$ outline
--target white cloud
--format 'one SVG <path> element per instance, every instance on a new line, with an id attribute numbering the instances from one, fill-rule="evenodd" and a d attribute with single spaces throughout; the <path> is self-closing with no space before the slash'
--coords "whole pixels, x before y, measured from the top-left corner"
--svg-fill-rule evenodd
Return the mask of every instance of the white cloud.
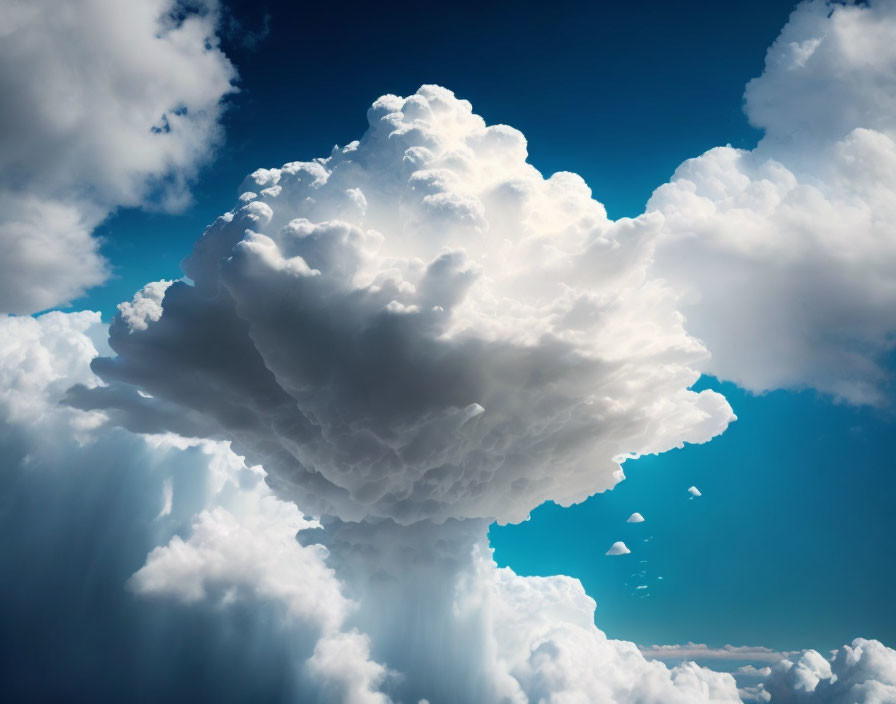
<path id="1" fill-rule="evenodd" d="M 377 690 L 389 673 L 383 666 L 369 659 L 369 639 L 361 633 L 354 631 L 347 633 L 338 633 L 324 637 L 316 644 L 314 652 L 307 665 L 314 676 L 327 683 L 329 687 L 328 694 L 333 697 L 331 701 L 339 701 L 348 704 L 387 704 L 391 701 L 387 696 Z"/>
<path id="2" fill-rule="evenodd" d="M 844 645 L 828 661 L 814 650 L 805 651 L 798 657 L 783 660 L 773 667 L 770 675 L 764 684 L 764 690 L 770 697 L 771 704 L 886 704 L 896 701 L 896 652 L 877 641 L 858 638 L 849 645 Z"/>
<path id="3" fill-rule="evenodd" d="M 699 489 L 695 486 L 692 486 L 688 488 L 688 493 L 693 497 L 698 497 L 702 496 L 702 494 Z"/>
<path id="4" fill-rule="evenodd" d="M 637 523 L 644 522 L 644 518 L 639 512 L 635 512 L 630 515 L 626 521 L 628 523 Z"/>
<path id="5" fill-rule="evenodd" d="M 312 514 L 331 514 L 349 520 L 386 516 L 402 523 L 454 517 L 521 521 L 545 499 L 568 505 L 617 484 L 623 459 L 711 439 L 735 417 L 723 397 L 711 391 L 690 391 L 707 352 L 685 332 L 666 288 L 645 276 L 652 241 L 662 220 L 656 215 L 612 222 L 580 177 L 563 172 L 546 179 L 526 162 L 526 140 L 510 126 L 487 126 L 468 104 L 441 87 L 425 86 L 411 97 L 383 96 L 370 108 L 367 134 L 324 159 L 258 170 L 248 178 L 238 205 L 208 228 L 183 265 L 195 288 L 177 281 L 166 290 L 161 317 L 140 330 L 130 323 L 130 311 L 147 297 L 144 291 L 111 328 L 111 343 L 119 357 L 96 362 L 95 370 L 117 390 L 76 394 L 79 407 L 102 407 L 130 428 L 198 432 L 231 439 L 250 462 L 264 462 L 271 487 Z M 137 400 L 125 384 L 138 386 L 154 398 Z M 198 420 L 185 427 L 176 408 Z"/>
<path id="6" fill-rule="evenodd" d="M 235 69 L 216 46 L 217 3 L 211 0 L 191 4 L 197 11 L 184 12 L 184 6 L 174 0 L 138 0 L 125 4 L 111 0 L 94 0 L 61 6 L 51 0 L 10 0 L 0 10 L 0 85 L 5 104 L 0 124 L 0 311 L 25 313 L 63 304 L 107 278 L 108 267 L 91 232 L 117 206 L 181 207 L 188 197 L 186 186 L 218 138 L 222 97 L 232 90 Z"/>
<path id="7" fill-rule="evenodd" d="M 609 549 L 605 554 L 610 556 L 614 556 L 628 554 L 632 551 L 628 548 L 623 541 L 618 541 L 613 543 Z"/>
<path id="8" fill-rule="evenodd" d="M 93 388 L 100 382 L 90 370 L 89 363 L 98 354 L 94 338 L 104 337 L 106 333 L 99 314 L 90 310 L 71 314 L 52 312 L 38 318 L 26 317 L 0 316 L 0 329 L 4 333 L 0 338 L 0 401 L 11 421 L 37 421 L 47 413 L 47 408 L 57 401 L 70 386 L 79 383 Z M 83 414 L 67 413 L 68 417 L 84 418 Z"/>
<path id="9" fill-rule="evenodd" d="M 525 693 L 524 697 L 509 700 L 523 702 L 540 701 L 556 703 L 571 701 L 592 702 L 596 704 L 663 702 L 667 704 L 706 702 L 738 702 L 734 680 L 730 675 L 712 672 L 688 662 L 668 670 L 662 663 L 645 660 L 632 643 L 610 640 L 594 625 L 594 603 L 584 592 L 579 582 L 566 577 L 538 578 L 522 578 L 505 569 L 497 571 L 493 588 L 497 645 L 499 660 L 508 663 L 510 671 Z"/>
<path id="10" fill-rule="evenodd" d="M 887 251 L 879 250 L 890 192 L 887 125 L 831 136 L 832 127 L 805 138 L 821 145 L 814 161 L 795 157 L 797 139 L 781 139 L 788 115 L 752 107 L 770 134 L 752 155 L 721 148 L 687 164 L 650 202 L 660 213 L 611 223 L 579 177 L 559 173 L 546 180 L 525 163 L 526 140 L 509 126 L 488 126 L 447 90 L 427 86 L 411 97 L 384 96 L 371 108 L 368 134 L 324 159 L 253 173 L 236 208 L 210 226 L 186 263 L 189 284 L 151 285 L 123 307 L 110 332 L 115 355 L 93 362 L 95 313 L 1 320 L 12 335 L 0 337 L 0 402 L 24 463 L 90 467 L 79 453 L 109 442 L 101 455 L 160 470 L 134 495 L 148 504 L 149 554 L 129 582 L 136 594 L 216 607 L 221 618 L 241 604 L 275 604 L 298 654 L 289 678 L 332 698 L 365 703 L 442 700 L 617 704 L 720 704 L 740 701 L 735 678 L 686 662 L 671 669 L 627 642 L 610 640 L 594 624 L 594 603 L 572 577 L 526 578 L 495 566 L 487 546 L 487 519 L 519 520 L 544 499 L 569 504 L 617 483 L 623 459 L 713 437 L 734 417 L 721 395 L 688 390 L 707 368 L 759 390 L 766 383 L 811 384 L 854 401 L 876 400 L 881 330 L 888 330 L 887 298 L 864 319 L 847 318 L 874 343 L 858 352 L 842 341 L 855 331 L 837 327 L 838 315 L 864 308 L 866 288 L 887 284 Z M 893 650 L 859 639 L 828 662 L 812 651 L 778 665 L 740 694 L 782 702 L 884 702 L 893 700 Z M 855 284 L 860 293 L 816 319 L 779 303 L 776 291 L 817 293 L 794 273 L 800 260 L 826 285 L 846 281 L 842 232 L 857 232 L 881 265 Z M 843 18 L 870 17 L 836 9 L 787 39 L 788 74 L 767 71 L 768 81 L 811 68 L 829 49 L 823 34 Z M 195 458 L 205 452 L 201 490 L 184 491 L 168 457 Z M 108 185 L 94 163 L 105 204 L 146 197 L 146 166 L 133 191 Z M 742 329 L 732 327 L 730 287 L 764 282 L 743 307 Z M 106 417 L 131 429 L 205 438 L 155 437 L 139 452 L 128 433 L 101 424 Z M 651 648 L 667 658 L 711 651 L 692 644 Z M 227 440 L 252 463 L 263 462 L 271 490 L 226 447 Z M 717 650 L 722 660 L 772 651 L 729 647 Z M 739 348 L 739 334 L 767 343 L 760 353 Z M 713 355 L 685 331 L 680 304 Z M 763 102 L 762 82 L 752 86 L 751 106 Z M 791 26 L 819 10 L 814 4 L 798 11 Z M 762 149 L 787 160 L 787 167 L 765 160 Z M 73 382 L 65 400 L 92 415 L 56 405 Z M 319 528 L 298 509 L 321 515 Z M 35 436 L 14 437 L 31 422 Z M 620 541 L 607 554 L 629 553 Z"/>
<path id="11" fill-rule="evenodd" d="M 59 404 L 68 386 L 77 381 L 96 383 L 88 364 L 98 354 L 89 335 L 102 328 L 98 313 L 51 313 L 38 317 L 1 317 L 0 326 L 0 452 L 3 456 L 4 502 L 0 509 L 4 530 L 21 532 L 37 543 L 24 546 L 37 565 L 38 579 L 27 584 L 28 603 L 41 604 L 54 596 L 63 582 L 79 594 L 78 612 L 92 602 L 98 612 L 112 599 L 114 614 L 120 614 L 126 586 L 139 597 L 172 598 L 185 603 L 211 602 L 223 610 L 238 604 L 249 605 L 265 619 L 264 604 L 281 609 L 281 642 L 260 646 L 272 655 L 281 650 L 310 656 L 305 674 L 292 674 L 302 692 L 344 690 L 352 694 L 345 701 L 387 703 L 383 694 L 363 698 L 363 681 L 375 689 L 380 681 L 370 675 L 385 669 L 365 659 L 358 632 L 339 630 L 356 605 L 342 594 L 342 586 L 324 562 L 326 551 L 318 545 L 302 546 L 294 539 L 297 531 L 318 524 L 303 517 L 294 504 L 277 500 L 263 481 L 261 468 L 248 468 L 226 443 L 161 435 L 140 437 L 102 424 L 102 418 Z M 133 545 L 149 545 L 162 538 L 129 580 L 115 584 L 113 574 L 102 573 L 99 589 L 79 559 L 93 565 L 132 559 Z M 92 643 L 92 625 L 77 626 L 78 634 L 66 631 L 73 617 L 68 613 L 51 635 L 62 659 L 70 659 L 83 640 Z M 74 565 L 56 548 L 68 533 L 80 536 Z M 335 643 L 346 649 L 340 669 L 328 668 L 320 659 Z M 204 633 L 167 627 L 170 638 L 202 640 Z M 52 508 L 53 520 L 30 508 L 41 494 Z M 28 524 L 19 527 L 5 522 L 22 513 L 9 508 L 23 503 Z M 114 639 L 140 639 L 142 633 L 115 633 Z M 38 549 L 49 538 L 50 560 Z M 100 499 L 97 511 L 78 504 L 86 496 L 88 507 Z M 9 569 L 6 551 L 0 551 L 0 564 Z M 89 657 L 113 657 L 100 648 Z M 100 613 L 86 611 L 85 618 L 102 620 Z M 69 490 L 57 496 L 53 481 Z M 21 587 L 6 597 L 22 599 Z M 156 629 L 165 632 L 165 619 L 161 619 Z M 227 629 L 226 615 L 217 620 Z"/>
<path id="12" fill-rule="evenodd" d="M 679 166 L 671 182 L 656 190 L 646 209 L 665 215 L 653 270 L 680 292 L 680 308 L 687 318 L 687 329 L 706 344 L 712 355 L 704 370 L 757 392 L 771 389 L 812 387 L 854 403 L 881 403 L 889 374 L 882 365 L 896 338 L 896 146 L 894 98 L 896 3 L 887 0 L 852 6 L 813 1 L 800 5 L 767 55 L 765 72 L 746 87 L 746 111 L 752 122 L 767 132 L 753 152 L 721 146 Z"/>
<path id="13" fill-rule="evenodd" d="M 764 74 L 748 83 L 745 93 L 746 111 L 752 123 L 766 131 L 765 141 L 774 143 L 775 148 L 804 160 L 813 158 L 812 149 L 819 144 L 844 138 L 858 126 L 892 135 L 896 127 L 896 78 L 892 69 L 896 62 L 896 51 L 892 39 L 896 31 L 896 7 L 891 0 L 874 0 L 865 6 L 813 1 L 800 4 L 767 53 Z"/>
<path id="14" fill-rule="evenodd" d="M 225 599 L 233 598 L 235 589 L 247 589 L 253 597 L 283 602 L 292 615 L 305 621 L 318 623 L 326 632 L 336 630 L 352 606 L 341 594 L 339 585 L 323 562 L 324 554 L 314 546 L 302 547 L 295 540 L 296 531 L 310 525 L 293 504 L 278 501 L 262 483 L 262 471 L 246 469 L 224 444 L 209 445 L 205 452 L 217 454 L 217 462 L 230 464 L 227 481 L 241 483 L 241 491 L 230 496 L 231 506 L 214 505 L 198 513 L 191 527 L 191 535 L 185 540 L 176 534 L 167 545 L 155 548 L 148 556 L 146 564 L 133 575 L 129 585 L 135 592 L 145 595 L 173 595 L 189 603 L 204 599 L 217 589 Z"/>
<path id="15" fill-rule="evenodd" d="M 123 302 L 118 305 L 119 314 L 124 322 L 128 325 L 131 330 L 146 330 L 149 324 L 158 320 L 162 314 L 162 301 L 166 290 L 174 282 L 166 280 L 146 284 L 141 290 L 136 293 L 130 302 Z"/>

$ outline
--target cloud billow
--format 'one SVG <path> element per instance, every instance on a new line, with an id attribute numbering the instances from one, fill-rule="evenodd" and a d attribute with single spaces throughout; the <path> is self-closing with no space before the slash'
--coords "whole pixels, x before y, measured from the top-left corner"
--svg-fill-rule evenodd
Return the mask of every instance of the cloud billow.
<path id="1" fill-rule="evenodd" d="M 20 604 L 54 604 L 62 578 L 85 603 L 64 602 L 72 618 L 33 638 L 42 647 L 63 632 L 62 657 L 50 662 L 52 694 L 70 695 L 70 673 L 83 673 L 77 648 L 85 614 L 102 614 L 109 603 L 122 618 L 97 620 L 87 648 L 130 676 L 96 681 L 119 701 L 148 680 L 155 694 L 243 700 L 264 695 L 381 704 L 393 701 L 584 701 L 611 704 L 732 704 L 749 695 L 761 701 L 887 701 L 893 687 L 893 651 L 874 641 L 856 640 L 828 662 L 813 650 L 754 673 L 739 694 L 733 677 L 687 663 L 674 667 L 648 660 L 635 644 L 608 639 L 594 624 L 594 602 L 573 577 L 522 577 L 495 565 L 486 539 L 489 520 L 519 521 L 544 500 L 572 504 L 621 481 L 623 460 L 713 438 L 735 417 L 722 395 L 690 390 L 702 371 L 715 372 L 753 389 L 810 385 L 856 402 L 879 402 L 880 358 L 889 348 L 888 248 L 892 131 L 884 118 L 856 124 L 855 115 L 879 112 L 885 99 L 854 80 L 849 94 L 868 109 L 829 115 L 810 130 L 787 131 L 807 121 L 779 99 L 795 76 L 809 91 L 841 58 L 842 38 L 872 19 L 887 28 L 893 4 L 836 9 L 812 2 L 799 8 L 748 93 L 748 112 L 768 133 L 754 153 L 721 148 L 684 164 L 639 218 L 610 221 L 581 178 L 564 172 L 546 179 L 526 162 L 526 139 L 510 126 L 488 126 L 448 90 L 427 85 L 408 98 L 385 96 L 371 106 L 366 135 L 320 159 L 257 170 L 244 182 L 238 204 L 209 227 L 183 264 L 188 281 L 150 283 L 120 310 L 108 333 L 114 355 L 95 359 L 100 316 L 90 313 L 0 318 L 0 441 L 6 460 L 3 525 L 11 536 L 27 525 L 32 554 L 26 581 L 44 592 L 4 587 L 3 608 L 14 616 Z M 167 678 L 177 658 L 136 658 L 108 643 L 138 641 L 124 596 L 215 608 L 189 630 L 175 617 L 158 629 L 157 652 L 188 639 L 211 676 L 201 684 Z M 137 164 L 135 181 L 106 179 L 102 159 L 88 168 L 106 195 L 77 204 L 96 213 L 144 199 L 160 167 Z M 13 685 L 18 695 L 34 692 L 42 667 L 20 651 Z M 94 524 L 74 563 L 56 560 L 56 535 L 79 536 Z M 193 23 L 167 25 L 190 46 L 212 26 L 202 12 Z M 128 475 L 111 512 L 81 507 L 103 506 L 124 457 Z M 83 568 L 101 557 L 116 564 L 99 588 Z M 255 633 L 249 658 L 220 634 L 245 632 Z M 230 77 L 221 54 L 201 43 L 213 76 Z M 198 87 L 200 102 L 215 106 L 228 81 Z M 22 562 L 22 545 L 9 542 L 0 558 L 9 567 Z M 180 134 L 176 109 L 154 135 Z M 48 486 L 35 467 L 60 473 L 63 490 Z M 844 233 L 858 234 L 857 256 L 845 256 Z M 802 296 L 821 302 L 812 309 L 786 303 Z M 18 634 L 29 633 L 28 618 L 9 619 Z M 659 648 L 691 657 L 705 648 Z M 76 251 L 96 254 L 87 234 Z M 53 500 L 56 511 L 28 512 Z M 229 619 L 248 604 L 244 623 Z M 876 62 L 893 58 L 878 46 Z M 629 552 L 621 541 L 609 553 Z"/>
<path id="2" fill-rule="evenodd" d="M 734 418 L 726 401 L 713 391 L 691 392 L 707 351 L 685 331 L 668 290 L 644 274 L 660 221 L 655 215 L 612 222 L 579 177 L 564 172 L 545 179 L 526 162 L 526 139 L 507 126 L 488 126 L 448 90 L 427 85 L 408 98 L 384 96 L 369 111 L 370 128 L 363 138 L 321 159 L 256 172 L 247 179 L 239 205 L 210 226 L 182 266 L 194 285 L 175 283 L 166 291 L 160 319 L 135 326 L 120 316 L 111 327 L 110 344 L 119 356 L 94 362 L 96 374 L 119 385 L 122 422 L 135 429 L 158 428 L 167 403 L 207 419 L 209 434 L 231 439 L 250 462 L 263 464 L 276 491 L 309 512 L 358 521 L 369 516 L 406 522 L 486 517 L 517 522 L 546 499 L 569 505 L 618 483 L 622 459 L 712 438 Z M 75 404 L 111 406 L 112 390 L 76 394 Z M 125 400 L 126 384 L 136 385 L 156 399 Z M 177 432 L 178 421 L 171 417 L 166 429 Z"/>
<path id="3" fill-rule="evenodd" d="M 752 123 L 766 132 L 754 151 L 720 146 L 680 165 L 670 183 L 657 188 L 646 208 L 665 216 L 651 273 L 664 278 L 678 293 L 689 331 L 705 343 L 712 355 L 704 370 L 754 391 L 810 387 L 856 404 L 882 404 L 888 399 L 891 376 L 888 362 L 896 340 L 896 229 L 896 126 L 894 100 L 896 4 L 886 1 L 850 5 L 817 1 L 800 4 L 767 54 L 764 73 L 747 84 L 744 109 Z"/>
<path id="4" fill-rule="evenodd" d="M 189 203 L 189 184 L 221 136 L 222 98 L 232 91 L 237 72 L 217 44 L 218 3 L 212 0 L 184 4 L 173 0 L 137 0 L 126 4 L 110 0 L 93 0 L 63 7 L 51 0 L 12 0 L 0 8 L 0 90 L 5 98 L 0 120 L 0 312 L 24 314 L 66 304 L 109 277 L 109 267 L 92 232 L 116 207 L 142 206 L 176 211 Z"/>

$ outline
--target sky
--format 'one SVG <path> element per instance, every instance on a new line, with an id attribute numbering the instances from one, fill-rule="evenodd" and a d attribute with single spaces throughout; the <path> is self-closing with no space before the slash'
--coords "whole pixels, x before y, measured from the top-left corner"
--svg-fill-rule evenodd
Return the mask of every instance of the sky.
<path id="1" fill-rule="evenodd" d="M 244 177 L 261 165 L 272 167 L 297 159 L 312 159 L 359 136 L 365 128 L 364 108 L 383 93 L 409 94 L 425 83 L 444 85 L 469 101 L 489 123 L 509 123 L 528 136 L 531 163 L 546 174 L 563 170 L 581 174 L 613 218 L 640 214 L 654 188 L 666 181 L 681 162 L 719 144 L 753 147 L 761 133 L 750 126 L 742 110 L 743 85 L 762 71 L 765 51 L 787 19 L 794 3 L 776 1 L 730 5 L 714 2 L 693 2 L 684 11 L 665 3 L 553 3 L 550 8 L 498 2 L 472 8 L 460 3 L 433 9 L 414 3 L 391 3 L 372 17 L 364 2 L 307 7 L 290 3 L 226 3 L 233 29 L 222 36 L 222 45 L 239 69 L 238 92 L 227 97 L 223 120 L 228 147 L 217 151 L 192 190 L 193 205 L 178 215 L 123 208 L 102 224 L 99 232 L 116 276 L 105 286 L 74 302 L 75 307 L 100 308 L 108 316 L 148 280 L 180 276 L 178 265 L 201 230 L 225 209 Z"/>
<path id="2" fill-rule="evenodd" d="M 0 566 L 11 577 L 0 586 L 1 693 L 11 701 L 342 701 L 355 703 L 471 701 L 714 702 L 896 702 L 896 651 L 893 413 L 896 267 L 896 5 L 888 0 L 866 3 L 552 3 L 550 7 L 340 3 L 311 8 L 289 2 L 88 1 L 49 16 L 38 4 L 11 1 L 0 9 L 0 85 L 14 99 L 0 126 L 0 313 L 0 484 Z"/>

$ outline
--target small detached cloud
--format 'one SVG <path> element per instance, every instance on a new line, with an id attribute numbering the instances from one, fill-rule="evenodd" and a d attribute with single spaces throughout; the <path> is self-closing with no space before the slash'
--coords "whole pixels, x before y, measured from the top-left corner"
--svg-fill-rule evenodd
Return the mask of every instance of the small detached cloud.
<path id="1" fill-rule="evenodd" d="M 629 523 L 640 523 L 645 521 L 644 517 L 638 512 L 633 512 L 629 517 L 626 522 Z"/>
<path id="2" fill-rule="evenodd" d="M 625 543 L 621 541 L 616 541 L 605 554 L 611 556 L 615 556 L 627 554 L 631 552 L 625 544 Z"/>
<path id="3" fill-rule="evenodd" d="M 702 494 L 699 489 L 695 486 L 691 486 L 688 490 L 689 494 L 693 497 L 698 497 L 702 496 Z"/>

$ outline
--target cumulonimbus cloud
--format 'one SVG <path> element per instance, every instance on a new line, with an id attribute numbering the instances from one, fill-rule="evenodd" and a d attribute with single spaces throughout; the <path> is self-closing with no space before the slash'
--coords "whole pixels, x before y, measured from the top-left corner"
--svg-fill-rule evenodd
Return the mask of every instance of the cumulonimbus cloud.
<path id="1" fill-rule="evenodd" d="M 141 0 L 125 3 L 103 0 L 61 4 L 48 0 L 11 0 L 0 7 L 0 92 L 4 97 L 0 128 L 0 312 L 28 313 L 64 304 L 108 277 L 108 266 L 91 231 L 116 207 L 145 205 L 176 210 L 188 200 L 187 185 L 218 139 L 223 96 L 232 91 L 235 69 L 217 46 L 217 1 L 203 0 L 187 4 L 169 0 Z"/>
<path id="2" fill-rule="evenodd" d="M 725 399 L 713 391 L 690 391 L 707 351 L 685 332 L 668 290 L 645 274 L 659 217 L 611 222 L 579 177 L 561 173 L 546 179 L 526 162 L 526 140 L 512 127 L 485 125 L 468 104 L 441 87 L 425 86 L 408 99 L 385 95 L 370 108 L 368 133 L 324 159 L 255 172 L 248 178 L 237 206 L 209 227 L 183 265 L 190 282 L 150 284 L 125 306 L 110 327 L 110 344 L 118 356 L 94 360 L 92 369 L 107 385 L 73 387 L 66 400 L 139 432 L 171 432 L 230 442 L 252 464 L 262 464 L 276 495 L 321 518 L 322 527 L 299 532 L 305 547 L 321 546 L 347 597 L 359 606 L 343 620 L 365 655 L 365 693 L 376 683 L 402 701 L 526 701 L 585 693 L 594 701 L 618 701 L 634 689 L 643 702 L 736 702 L 734 679 L 687 665 L 672 670 L 644 659 L 632 644 L 611 641 L 593 625 L 593 603 L 574 579 L 530 580 L 496 568 L 487 545 L 488 520 L 519 521 L 544 500 L 572 503 L 618 483 L 624 459 L 713 438 L 734 418 Z M 220 561 L 220 520 L 211 512 L 195 522 L 193 538 L 173 540 L 153 554 L 131 583 L 192 599 L 204 594 L 203 575 L 239 577 Z M 264 562 L 249 553 L 256 590 L 277 594 Z M 310 669 L 330 673 L 329 645 L 321 645 Z M 445 654 L 446 642 L 464 646 Z"/>
<path id="3" fill-rule="evenodd" d="M 127 316 L 150 295 L 145 291 L 112 325 L 110 343 L 119 356 L 94 362 L 94 370 L 113 386 L 72 398 L 80 406 L 120 407 L 120 421 L 137 430 L 157 429 L 173 403 L 207 426 L 191 430 L 229 439 L 253 462 L 262 463 L 276 492 L 310 512 L 354 520 L 377 516 L 403 522 L 487 517 L 517 522 L 546 499 L 567 505 L 618 483 L 623 459 L 711 439 L 735 417 L 723 397 L 711 391 L 691 391 L 707 352 L 685 332 L 669 291 L 644 273 L 662 218 L 652 215 L 612 222 L 579 177 L 563 172 L 546 179 L 526 162 L 526 139 L 510 126 L 488 126 L 448 90 L 427 85 L 411 97 L 384 96 L 371 107 L 367 134 L 323 159 L 255 172 L 246 182 L 240 204 L 209 227 L 183 265 L 193 285 L 177 282 L 166 290 L 160 319 L 135 323 Z M 181 432 L 184 424 L 170 416 L 166 430 Z M 137 386 L 155 399 L 137 399 Z"/>

